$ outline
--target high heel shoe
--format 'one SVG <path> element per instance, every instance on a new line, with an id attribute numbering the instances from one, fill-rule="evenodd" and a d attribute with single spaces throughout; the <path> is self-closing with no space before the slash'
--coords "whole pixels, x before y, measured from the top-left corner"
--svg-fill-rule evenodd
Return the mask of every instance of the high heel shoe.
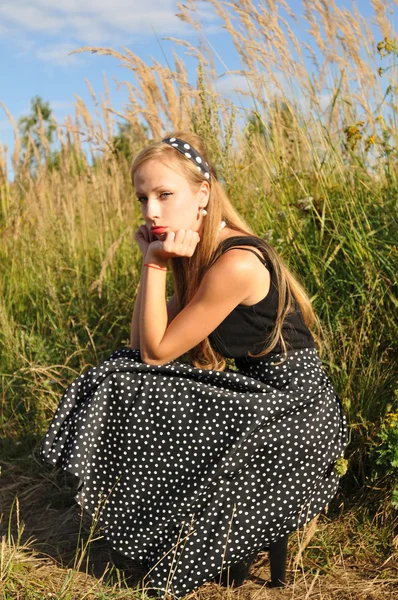
<path id="1" fill-rule="evenodd" d="M 249 573 L 250 568 L 252 564 L 258 553 L 256 551 L 243 560 L 228 567 L 223 570 L 220 577 L 218 581 L 222 585 L 226 587 L 231 586 L 237 587 L 243 584 Z"/>
<path id="2" fill-rule="evenodd" d="M 266 587 L 270 588 L 281 587 L 286 587 L 286 573 L 287 551 L 289 534 L 277 540 L 277 541 L 271 543 L 268 550 L 269 552 L 271 576 L 271 580 L 266 583 Z"/>
<path id="3" fill-rule="evenodd" d="M 271 579 L 265 583 L 265 587 L 269 588 L 286 587 L 286 569 L 288 542 L 289 535 L 287 535 L 274 542 L 270 543 L 270 547 L 263 549 L 269 552 Z M 224 586 L 231 585 L 235 587 L 242 585 L 248 575 L 251 566 L 258 553 L 256 551 L 243 560 L 223 570 L 219 579 L 219 583 Z"/>

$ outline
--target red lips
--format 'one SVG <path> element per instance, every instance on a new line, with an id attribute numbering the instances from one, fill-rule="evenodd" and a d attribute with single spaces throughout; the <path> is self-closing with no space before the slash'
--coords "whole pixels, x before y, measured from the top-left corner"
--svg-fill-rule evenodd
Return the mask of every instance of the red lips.
<path id="1" fill-rule="evenodd" d="M 151 231 L 154 234 L 158 234 L 162 233 L 166 231 L 167 227 L 153 227 L 152 226 Z"/>

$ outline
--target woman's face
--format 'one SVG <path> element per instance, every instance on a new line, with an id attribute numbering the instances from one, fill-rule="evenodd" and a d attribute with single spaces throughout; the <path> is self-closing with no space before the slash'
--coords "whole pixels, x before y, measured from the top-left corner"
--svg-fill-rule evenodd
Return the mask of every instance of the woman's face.
<path id="1" fill-rule="evenodd" d="M 202 214 L 198 220 L 199 209 L 207 205 L 209 190 L 208 182 L 203 182 L 196 192 L 192 189 L 187 179 L 178 169 L 178 164 L 174 163 L 169 166 L 165 163 L 156 159 L 151 159 L 142 164 L 135 172 L 133 182 L 138 201 L 141 203 L 141 209 L 143 217 L 148 228 L 157 238 L 162 239 L 167 231 L 176 231 L 180 229 L 190 229 L 199 231 L 203 218 Z M 161 227 L 166 229 L 155 231 L 152 227 Z"/>

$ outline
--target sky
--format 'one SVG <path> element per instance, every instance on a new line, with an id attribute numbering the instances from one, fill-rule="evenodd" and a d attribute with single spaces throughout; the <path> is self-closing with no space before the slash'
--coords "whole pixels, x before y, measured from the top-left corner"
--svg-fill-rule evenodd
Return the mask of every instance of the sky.
<path id="1" fill-rule="evenodd" d="M 48 101 L 58 122 L 72 112 L 76 94 L 90 106 L 91 98 L 85 79 L 89 81 L 95 92 L 100 95 L 104 89 L 104 74 L 108 79 L 113 107 L 123 113 L 127 97 L 126 89 L 115 82 L 130 78 L 129 71 L 120 67 L 116 59 L 89 53 L 68 54 L 72 51 L 84 46 L 110 47 L 121 51 L 124 45 L 148 63 L 150 56 L 164 64 L 166 59 L 171 59 L 172 42 L 162 39 L 169 36 L 186 39 L 195 45 L 197 38 L 194 29 L 177 18 L 178 0 L 0 0 L 0 102 L 4 103 L 15 119 L 30 112 L 30 99 L 37 94 Z M 217 65 L 219 72 L 239 67 L 232 43 L 210 5 L 203 0 L 196 1 L 204 26 L 204 33 L 222 60 Z M 12 145 L 12 130 L 8 119 L 0 106 L 0 143 Z M 357 0 L 361 13 L 367 16 L 372 14 L 372 0 Z M 301 0 L 286 0 L 298 16 L 302 11 Z M 195 61 L 187 56 L 185 60 L 193 82 L 195 77 Z M 351 0 L 335 0 L 338 6 L 351 7 Z M 224 79 L 222 84 L 228 94 L 228 82 Z"/>

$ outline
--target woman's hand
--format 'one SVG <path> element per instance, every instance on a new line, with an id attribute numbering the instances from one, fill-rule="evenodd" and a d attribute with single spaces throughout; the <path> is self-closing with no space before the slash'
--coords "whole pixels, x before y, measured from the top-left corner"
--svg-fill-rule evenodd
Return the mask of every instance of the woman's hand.
<path id="1" fill-rule="evenodd" d="M 142 225 L 135 231 L 134 238 L 138 245 L 142 254 L 145 257 L 149 246 L 151 243 L 157 240 L 156 236 L 149 231 L 146 225 Z"/>
<path id="2" fill-rule="evenodd" d="M 165 238 L 162 241 L 157 239 L 149 244 L 146 257 L 146 261 L 149 259 L 163 263 L 167 263 L 167 260 L 174 257 L 190 257 L 193 255 L 200 240 L 199 234 L 193 230 L 187 229 L 188 230 L 181 229 L 175 232 L 170 231 L 165 234 Z"/>

